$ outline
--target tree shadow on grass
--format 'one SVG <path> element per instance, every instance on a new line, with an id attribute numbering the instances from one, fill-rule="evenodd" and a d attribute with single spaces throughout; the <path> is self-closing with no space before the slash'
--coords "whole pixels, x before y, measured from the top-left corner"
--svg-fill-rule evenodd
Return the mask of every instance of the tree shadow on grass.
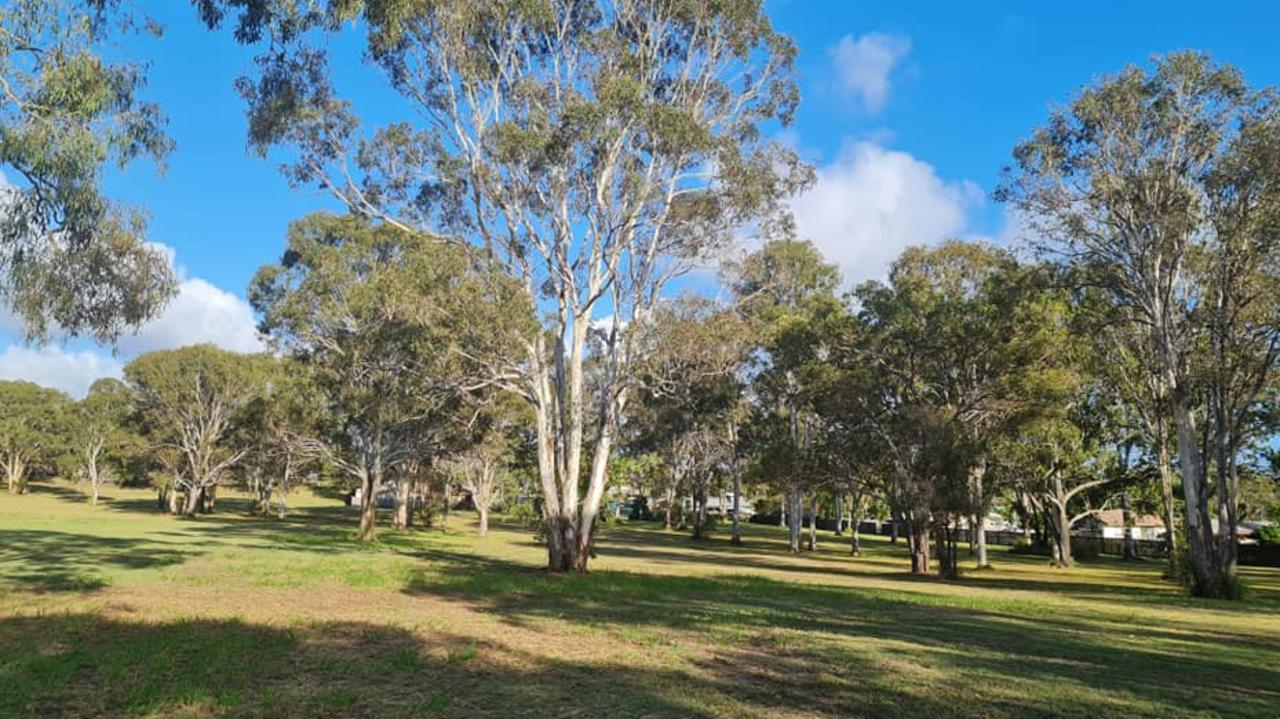
<path id="1" fill-rule="evenodd" d="M 1062 612 L 1048 618 L 1025 615 L 996 601 L 987 609 L 980 598 L 787 582 L 739 575 L 679 576 L 600 572 L 587 576 L 552 576 L 518 564 L 435 551 L 429 556 L 441 566 L 413 578 L 404 591 L 459 601 L 514 625 L 543 630 L 558 623 L 627 637 L 653 635 L 675 641 L 716 642 L 737 657 L 728 664 L 758 666 L 760 677 L 737 677 L 723 692 L 795 693 L 830 703 L 827 710 L 813 709 L 821 716 L 859 715 L 889 696 L 889 706 L 910 706 L 907 716 L 955 715 L 925 701 L 936 690 L 958 705 L 957 688 L 981 698 L 985 716 L 1092 716 L 1135 715 L 1183 716 L 1196 711 L 1248 716 L 1272 716 L 1280 698 L 1280 637 L 1247 637 L 1224 632 L 1189 633 L 1134 620 L 1118 627 L 1118 617 Z M 930 679 L 904 697 L 894 693 L 895 679 L 914 673 Z M 848 669 L 833 676 L 814 678 L 842 665 Z M 1175 677 L 1195 677 L 1194 682 L 1178 682 Z M 780 668 L 794 661 L 794 673 Z M 1059 703 L 1072 696 L 1070 708 Z"/>
<path id="2" fill-rule="evenodd" d="M 699 683 L 682 669 L 644 669 L 608 662 L 588 662 L 535 655 L 499 644 L 445 633 L 423 635 L 376 624 L 321 624 L 285 629 L 236 621 L 193 620 L 165 623 L 130 623 L 89 614 L 0 619 L 0 717 L 176 716 L 417 718 L 422 717 L 714 717 L 717 711 L 694 702 L 685 692 Z"/>
<path id="3" fill-rule="evenodd" d="M 6 583 L 35 592 L 91 592 L 104 588 L 107 582 L 98 574 L 102 568 L 138 569 L 176 564 L 202 553 L 192 546 L 180 551 L 164 543 L 145 539 L 115 538 L 45 530 L 0 529 L 0 584 Z"/>

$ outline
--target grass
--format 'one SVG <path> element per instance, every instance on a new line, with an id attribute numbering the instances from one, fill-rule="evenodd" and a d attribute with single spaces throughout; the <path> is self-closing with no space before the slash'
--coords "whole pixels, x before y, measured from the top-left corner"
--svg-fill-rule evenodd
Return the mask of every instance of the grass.
<path id="1" fill-rule="evenodd" d="M 609 527 L 589 576 L 553 576 L 541 571 L 542 551 L 521 528 L 499 524 L 488 538 L 476 539 L 470 515 L 451 517 L 449 531 L 385 532 L 373 548 L 352 542 L 353 511 L 313 497 L 285 522 L 245 516 L 243 500 L 226 496 L 215 515 L 187 521 L 158 514 L 150 493 L 119 490 L 95 511 L 74 490 L 55 484 L 21 497 L 0 496 L 0 717 L 1029 717 L 1280 717 L 1280 570 L 1245 570 L 1252 594 L 1241 604 L 1192 599 L 1160 579 L 1160 564 L 1102 560 L 1065 571 L 1052 569 L 1042 559 L 994 553 L 995 570 L 947 583 L 907 575 L 905 548 L 864 537 L 864 557 L 849 558 L 845 544 L 826 533 L 816 553 L 789 558 L 778 528 L 750 526 L 744 546 L 734 547 L 721 535 L 700 543 L 646 524 Z"/>

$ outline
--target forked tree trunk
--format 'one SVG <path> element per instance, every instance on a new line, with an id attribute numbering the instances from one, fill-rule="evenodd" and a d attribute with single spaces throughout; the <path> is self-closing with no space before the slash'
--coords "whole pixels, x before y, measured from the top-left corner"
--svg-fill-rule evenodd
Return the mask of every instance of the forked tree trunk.
<path id="1" fill-rule="evenodd" d="M 912 510 L 907 520 L 908 524 L 908 543 L 911 560 L 911 574 L 916 575 L 927 575 L 930 571 L 930 557 L 927 516 L 921 516 L 920 510 Z"/>
<path id="2" fill-rule="evenodd" d="M 25 492 L 25 484 L 26 462 L 18 451 L 8 453 L 5 463 L 5 468 L 7 484 L 7 489 L 9 494 L 21 493 Z"/>
<path id="3" fill-rule="evenodd" d="M 183 514 L 188 517 L 194 517 L 199 509 L 201 497 L 203 493 L 201 488 L 192 484 L 187 490 L 183 510 Z"/>

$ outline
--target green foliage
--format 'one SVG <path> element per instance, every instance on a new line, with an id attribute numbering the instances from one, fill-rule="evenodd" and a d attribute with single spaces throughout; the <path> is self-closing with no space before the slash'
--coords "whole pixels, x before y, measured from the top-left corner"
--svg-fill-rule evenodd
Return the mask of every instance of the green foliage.
<path id="1" fill-rule="evenodd" d="M 49 472 L 56 468 L 57 459 L 65 451 L 68 438 L 68 420 L 73 404 L 66 394 L 25 381 L 0 381 L 0 457 L 6 477 L 7 488 L 10 493 L 25 492 L 32 470 Z"/>
<path id="2" fill-rule="evenodd" d="M 1256 537 L 1261 544 L 1273 546 L 1280 546 L 1280 525 L 1271 524 L 1259 526 L 1255 528 Z"/>
<path id="3" fill-rule="evenodd" d="M 125 328 L 136 327 L 152 317 L 175 290 L 173 271 L 165 254 L 147 242 L 144 212 L 112 202 L 101 192 L 102 170 L 107 163 L 120 167 L 143 155 L 161 163 L 173 144 L 163 133 L 164 119 L 157 106 L 139 99 L 145 78 L 140 64 L 107 60 L 119 54 L 105 49 L 111 30 L 134 28 L 135 19 L 114 0 L 95 0 L 87 7 L 73 0 L 13 0 L 0 9 L 0 80 L 4 85 L 0 114 L 0 164 L 14 183 L 0 189 L 0 296 L 23 321 L 28 337 L 44 339 L 54 332 L 92 335 L 101 340 L 114 340 Z"/>

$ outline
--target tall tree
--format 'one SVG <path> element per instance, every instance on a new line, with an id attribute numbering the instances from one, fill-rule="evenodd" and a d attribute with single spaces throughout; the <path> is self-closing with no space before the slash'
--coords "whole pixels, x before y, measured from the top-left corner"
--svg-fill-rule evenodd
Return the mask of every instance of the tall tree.
<path id="1" fill-rule="evenodd" d="M 812 449 L 816 429 L 814 372 L 819 368 L 825 355 L 827 336 L 821 331 L 826 318 L 843 311 L 834 293 L 841 279 L 835 267 L 825 262 L 811 242 L 774 240 L 737 261 L 726 264 L 725 275 L 734 293 L 735 305 L 759 344 L 754 350 L 755 362 L 751 386 L 760 431 L 755 432 L 757 449 L 766 451 L 776 460 L 755 467 L 783 492 L 791 552 L 800 552 L 804 494 L 816 478 Z"/>
<path id="2" fill-rule="evenodd" d="M 1160 57 L 1150 69 L 1132 67 L 1086 88 L 1014 151 L 1014 163 L 999 193 L 1029 218 L 1039 245 L 1049 255 L 1075 267 L 1081 280 L 1104 291 L 1116 321 L 1129 323 L 1146 337 L 1143 360 L 1161 405 L 1169 407 L 1178 452 L 1192 590 L 1199 595 L 1228 596 L 1237 594 L 1235 546 L 1237 457 L 1253 431 L 1249 418 L 1273 369 L 1280 340 L 1280 326 L 1269 320 L 1277 310 L 1274 276 L 1280 241 L 1275 225 L 1280 176 L 1280 113 L 1271 91 L 1251 91 L 1238 71 L 1194 52 Z"/>
<path id="3" fill-rule="evenodd" d="M 117 379 L 105 378 L 94 382 L 85 398 L 77 403 L 70 415 L 71 448 L 78 470 L 90 487 L 90 500 L 93 507 L 98 504 L 101 487 L 112 481 L 129 456 L 139 449 L 140 439 L 133 430 L 130 419 L 134 411 L 133 397 L 128 387 Z"/>
<path id="4" fill-rule="evenodd" d="M 401 229 L 429 228 L 442 236 L 483 247 L 488 259 L 520 282 L 530 301 L 545 311 L 545 331 L 530 336 L 519 355 L 493 369 L 534 406 L 549 567 L 561 571 L 586 569 L 609 460 L 635 376 L 633 363 L 644 347 L 642 335 L 667 283 L 731 241 L 744 225 L 769 226 L 786 211 L 784 200 L 813 174 L 765 129 L 790 122 L 798 97 L 793 70 L 795 46 L 771 27 L 759 0 L 678 3 L 667 0 L 450 0 L 428 3 L 394 0 L 335 1 L 320 13 L 291 2 L 205 2 L 201 7 L 215 24 L 229 5 L 240 10 L 236 32 L 249 41 L 267 34 L 275 41 L 261 63 L 259 79 L 241 84 L 250 107 L 251 144 L 262 151 L 283 143 L 296 151 L 287 175 L 298 184 L 320 184 L 353 210 Z M 410 108 L 407 118 L 360 137 L 358 117 L 330 86 L 324 53 L 304 41 L 310 29 L 348 27 L 352 18 L 366 31 L 369 56 Z M 594 350 L 589 349 L 591 325 L 607 316 L 610 329 Z M 584 367 L 591 354 L 601 377 L 589 388 Z"/>
<path id="5" fill-rule="evenodd" d="M 435 237 L 354 216 L 314 214 L 292 224 L 281 262 L 261 268 L 250 286 L 250 301 L 263 318 L 262 328 L 280 348 L 305 365 L 325 399 L 328 424 L 307 446 L 358 481 L 362 492 L 358 539 L 374 539 L 376 494 L 394 473 L 409 469 L 408 462 L 438 449 L 437 430 L 453 423 L 468 391 L 485 385 L 483 367 L 513 350 L 510 339 L 530 332 L 533 315 L 520 288 L 490 272 L 467 248 L 442 243 Z"/>
<path id="6" fill-rule="evenodd" d="M 10 494 L 27 492 L 30 470 L 43 466 L 52 466 L 59 454 L 63 452 L 66 439 L 66 416 L 71 404 L 70 398 L 58 391 L 23 381 L 0 381 L 0 456 L 4 468 L 7 490 Z"/>
<path id="7" fill-rule="evenodd" d="M 172 145 L 163 130 L 165 120 L 156 106 L 140 99 L 145 77 L 142 64 L 108 59 L 119 56 L 118 48 L 106 47 L 114 31 L 153 27 L 121 9 L 119 0 L 12 0 L 0 8 L 0 166 L 6 173 L 0 177 L 0 298 L 22 319 L 28 337 L 43 339 L 52 333 L 87 334 L 108 341 L 151 318 L 174 292 L 173 270 L 165 254 L 147 242 L 144 213 L 107 199 L 101 187 L 103 167 L 110 164 L 122 167 L 139 157 L 150 157 L 160 166 Z"/>
<path id="8" fill-rule="evenodd" d="M 125 366 L 125 377 L 134 394 L 150 440 L 157 446 L 173 450 L 176 460 L 173 477 L 176 487 L 184 493 L 183 514 L 190 517 L 211 501 L 216 487 L 227 478 L 229 470 L 247 454 L 247 448 L 231 441 L 236 424 L 244 419 L 243 412 L 264 389 L 266 358 L 236 354 L 210 345 L 196 345 L 178 349 L 153 352 L 139 356 Z"/>

